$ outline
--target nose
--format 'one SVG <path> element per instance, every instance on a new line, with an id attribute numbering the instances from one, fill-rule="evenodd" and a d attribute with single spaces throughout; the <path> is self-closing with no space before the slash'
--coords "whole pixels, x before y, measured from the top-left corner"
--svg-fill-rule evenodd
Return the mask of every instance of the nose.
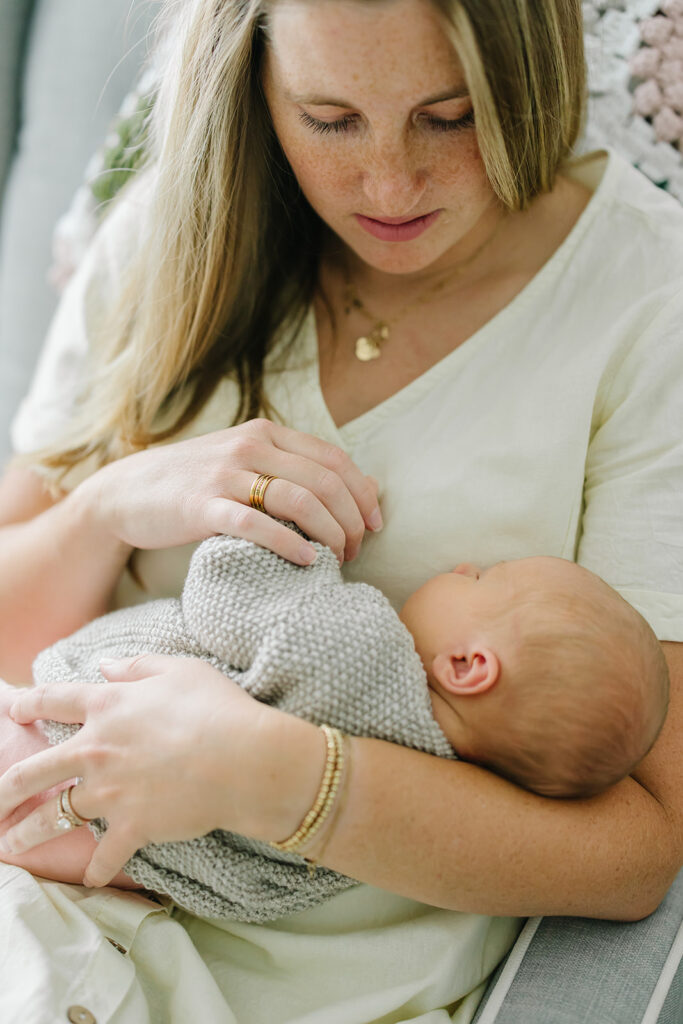
<path id="1" fill-rule="evenodd" d="M 481 568 L 470 563 L 459 563 L 452 571 L 455 573 L 469 577 L 478 580 L 481 574 Z"/>
<path id="2" fill-rule="evenodd" d="M 415 166 L 415 161 L 405 144 L 395 145 L 383 144 L 377 146 L 376 151 L 366 165 L 363 177 L 363 188 L 369 202 L 368 215 L 378 217 L 408 217 L 414 210 L 416 216 L 426 185 L 426 174 Z"/>

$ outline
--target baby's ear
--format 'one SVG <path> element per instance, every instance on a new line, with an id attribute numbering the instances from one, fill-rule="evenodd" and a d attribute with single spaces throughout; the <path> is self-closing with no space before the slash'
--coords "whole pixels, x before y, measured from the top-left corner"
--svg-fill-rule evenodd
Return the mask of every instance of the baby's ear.
<path id="1" fill-rule="evenodd" d="M 445 690 L 455 695 L 465 696 L 484 693 L 496 683 L 500 675 L 500 663 L 498 658 L 489 648 L 482 648 L 471 651 L 454 650 L 437 654 L 432 663 L 431 674 Z"/>

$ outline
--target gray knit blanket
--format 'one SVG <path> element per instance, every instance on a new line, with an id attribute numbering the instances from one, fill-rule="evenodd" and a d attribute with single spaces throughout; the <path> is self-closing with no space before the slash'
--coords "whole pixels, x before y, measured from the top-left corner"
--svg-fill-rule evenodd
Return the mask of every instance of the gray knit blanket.
<path id="1" fill-rule="evenodd" d="M 181 598 L 157 600 L 108 614 L 42 652 L 34 663 L 35 683 L 106 682 L 97 668 L 102 657 L 131 657 L 145 652 L 202 658 L 242 685 L 254 697 L 316 724 L 326 723 L 352 735 L 383 739 L 443 757 L 456 755 L 432 715 L 426 677 L 412 639 L 385 597 L 371 585 L 344 582 L 331 549 L 315 544 L 319 556 L 313 565 L 301 568 L 250 542 L 223 536 L 203 541 L 193 555 Z M 177 904 L 201 916 L 261 923 L 312 907 L 355 884 L 354 880 L 324 868 L 310 876 L 302 856 L 277 852 L 269 844 L 219 829 L 192 840 L 146 845 L 127 862 L 123 871 L 142 886 L 171 897 Z M 62 742 L 80 728 L 48 721 L 43 724 L 50 743 Z M 103 818 L 89 824 L 98 840 L 108 825 Z"/>

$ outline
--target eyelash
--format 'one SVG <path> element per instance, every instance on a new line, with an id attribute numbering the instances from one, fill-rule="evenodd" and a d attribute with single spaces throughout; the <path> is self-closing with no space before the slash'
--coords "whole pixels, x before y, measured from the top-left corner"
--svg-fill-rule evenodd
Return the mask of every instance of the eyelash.
<path id="1" fill-rule="evenodd" d="M 355 115 L 348 115 L 336 121 L 329 122 L 317 120 L 303 110 L 299 115 L 300 120 L 314 132 L 322 134 L 333 132 L 337 134 L 347 131 L 356 123 Z M 457 120 L 448 120 L 428 115 L 422 115 L 432 129 L 442 132 L 452 132 L 466 129 L 474 125 L 474 113 L 472 109 L 468 114 Z"/>

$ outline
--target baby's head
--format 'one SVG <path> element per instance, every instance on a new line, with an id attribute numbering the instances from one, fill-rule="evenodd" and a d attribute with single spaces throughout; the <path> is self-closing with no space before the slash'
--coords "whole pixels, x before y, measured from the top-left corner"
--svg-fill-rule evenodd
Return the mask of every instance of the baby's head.
<path id="1" fill-rule="evenodd" d="M 548 796 L 591 796 L 627 776 L 653 745 L 665 717 L 668 698 L 668 671 L 659 643 L 645 620 L 603 580 L 584 568 L 561 558 L 539 557 L 499 563 L 484 572 L 466 564 L 430 580 L 406 601 L 400 616 L 412 634 L 428 676 L 435 716 L 459 756 L 483 765 L 529 789 Z"/>

